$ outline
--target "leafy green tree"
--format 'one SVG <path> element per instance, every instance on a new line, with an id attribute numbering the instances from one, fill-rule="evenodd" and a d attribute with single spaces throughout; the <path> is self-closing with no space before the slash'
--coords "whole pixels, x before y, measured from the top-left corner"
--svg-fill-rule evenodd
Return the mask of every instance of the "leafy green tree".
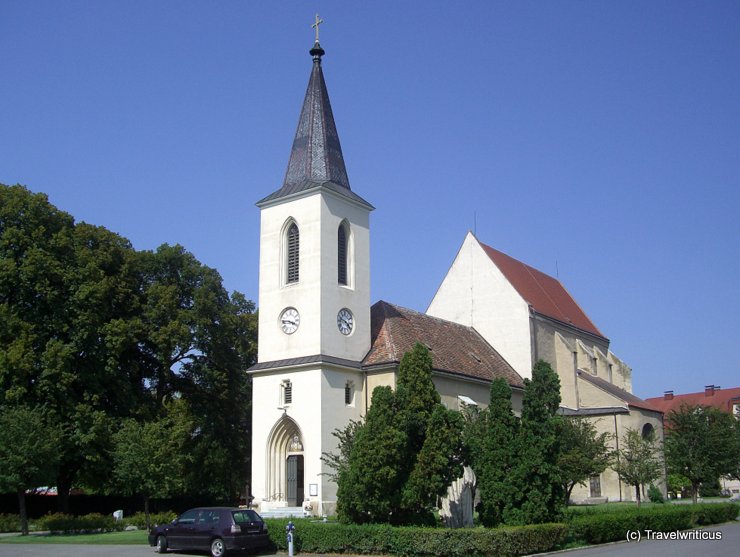
<path id="1" fill-rule="evenodd" d="M 26 490 L 53 483 L 59 462 L 56 441 L 60 433 L 56 426 L 48 424 L 40 408 L 31 408 L 23 406 L 6 406 L 0 408 L 0 472 L 0 492 L 16 492 L 18 499 L 22 535 L 28 535 L 28 519 L 25 498 Z"/>
<path id="2" fill-rule="evenodd" d="M 515 442 L 518 431 L 518 423 L 513 413 L 511 399 L 512 391 L 505 379 L 497 378 L 492 382 L 490 390 L 490 400 L 488 408 L 482 412 L 482 431 L 474 431 L 466 437 L 470 447 L 471 463 L 477 478 L 477 484 L 481 500 L 478 509 L 481 522 L 487 527 L 495 527 L 503 521 L 505 509 L 512 504 L 514 489 L 510 477 L 512 470 L 516 463 Z"/>
<path id="3" fill-rule="evenodd" d="M 516 441 L 516 462 L 510 473 L 513 495 L 504 512 L 505 522 L 512 524 L 528 524 L 550 522 L 557 520 L 560 516 L 565 502 L 565 494 L 561 472 L 557 465 L 560 449 L 559 430 L 557 413 L 560 402 L 560 380 L 547 362 L 540 360 L 533 366 L 532 379 L 525 379 L 520 426 Z"/>
<path id="4" fill-rule="evenodd" d="M 181 247 L 164 245 L 155 252 L 136 252 L 125 239 L 101 227 L 79 223 L 49 203 L 45 195 L 32 193 L 22 186 L 0 186 L 0 405 L 42 404 L 48 417 L 62 427 L 57 446 L 60 458 L 57 479 L 60 510 L 66 510 L 70 486 L 79 485 L 99 489 L 109 482 L 115 425 L 123 419 L 157 420 L 169 399 L 182 398 L 190 409 L 194 422 L 188 453 L 195 459 L 186 483 L 191 494 L 205 494 L 233 501 L 248 477 L 251 422 L 251 382 L 245 371 L 256 359 L 256 324 L 254 304 L 238 293 L 228 295 L 217 272 L 203 265 Z"/>
<path id="5" fill-rule="evenodd" d="M 666 418 L 666 434 L 665 445 L 666 463 L 670 473 L 679 474 L 688 479 L 691 485 L 693 503 L 697 502 L 699 488 L 702 483 L 716 482 L 721 475 L 730 475 L 739 468 L 740 454 L 737 439 L 737 420 L 730 414 L 713 407 L 683 405 L 677 410 L 671 411 Z"/>
<path id="6" fill-rule="evenodd" d="M 114 434 L 114 448 L 113 457 L 115 482 L 119 491 L 127 495 L 138 495 L 143 497 L 147 531 L 150 527 L 149 500 L 153 497 L 169 497 L 181 492 L 184 487 L 184 474 L 189 460 L 185 448 L 192 429 L 186 407 L 182 401 L 176 400 L 168 404 L 167 412 L 164 417 L 154 421 L 140 422 L 132 419 L 126 420 L 120 430 Z"/>
<path id="7" fill-rule="evenodd" d="M 558 467 L 561 473 L 566 502 L 570 500 L 571 493 L 576 484 L 585 485 L 589 478 L 604 471 L 612 461 L 613 453 L 609 446 L 612 436 L 607 433 L 598 434 L 594 424 L 584 418 L 576 417 L 564 417 L 560 419 L 558 435 L 561 444 L 558 460 Z"/>
<path id="8" fill-rule="evenodd" d="M 621 441 L 614 468 L 621 480 L 635 488 L 637 506 L 641 505 L 641 486 L 649 484 L 662 476 L 664 468 L 660 455 L 658 444 L 653 433 L 643 437 L 637 430 L 628 428 Z"/>
<path id="9" fill-rule="evenodd" d="M 57 446 L 60 457 L 57 484 L 61 509 L 65 511 L 69 489 L 74 481 L 93 484 L 105 478 L 109 469 L 110 421 L 146 404 L 140 367 L 136 365 L 136 326 L 132 323 L 137 306 L 136 275 L 131 265 L 133 250 L 126 240 L 102 228 L 74 223 L 72 217 L 51 205 L 45 195 L 32 193 L 22 186 L 0 186 L 0 394 L 0 403 L 16 404 L 21 401 L 44 406 L 50 420 L 60 424 L 62 431 Z"/>
<path id="10" fill-rule="evenodd" d="M 691 487 L 691 483 L 689 479 L 684 476 L 680 474 L 672 473 L 667 474 L 667 485 L 668 491 L 677 495 L 682 494 L 683 490 L 687 488 Z"/>

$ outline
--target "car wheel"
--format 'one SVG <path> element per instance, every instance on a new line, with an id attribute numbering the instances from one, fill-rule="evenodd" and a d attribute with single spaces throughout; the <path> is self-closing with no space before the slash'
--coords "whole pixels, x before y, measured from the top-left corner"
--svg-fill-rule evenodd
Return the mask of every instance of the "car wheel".
<path id="1" fill-rule="evenodd" d="M 222 539 L 217 538 L 212 541 L 211 546 L 211 557 L 222 557 L 226 554 L 226 550 L 225 545 Z"/>
<path id="2" fill-rule="evenodd" d="M 162 553 L 166 553 L 167 551 L 168 545 L 166 537 L 163 535 L 159 535 L 156 540 L 156 552 L 161 554 Z"/>

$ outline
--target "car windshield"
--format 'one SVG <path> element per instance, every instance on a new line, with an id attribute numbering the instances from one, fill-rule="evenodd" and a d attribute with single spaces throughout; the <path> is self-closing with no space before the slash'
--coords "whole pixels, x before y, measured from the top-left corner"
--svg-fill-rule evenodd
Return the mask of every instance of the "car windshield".
<path id="1" fill-rule="evenodd" d="M 255 511 L 247 509 L 244 510 L 234 511 L 232 513 L 235 523 L 246 523 L 253 522 L 261 520 Z"/>

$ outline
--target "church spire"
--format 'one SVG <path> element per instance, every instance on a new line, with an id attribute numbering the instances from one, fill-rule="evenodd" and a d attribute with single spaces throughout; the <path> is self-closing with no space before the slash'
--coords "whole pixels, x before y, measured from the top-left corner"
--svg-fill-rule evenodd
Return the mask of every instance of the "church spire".
<path id="1" fill-rule="evenodd" d="M 283 187 L 294 187 L 306 180 L 317 182 L 330 181 L 350 190 L 349 182 L 321 65 L 321 59 L 325 52 L 317 39 L 310 51 L 313 61 L 313 65 L 291 152 Z"/>
<path id="2" fill-rule="evenodd" d="M 313 60 L 311 73 L 288 163 L 287 169 L 282 187 L 256 204 L 258 205 L 317 187 L 324 187 L 370 207 L 368 203 L 351 191 L 338 135 L 321 66 L 322 57 L 325 53 L 318 40 L 318 25 L 323 22 L 316 14 L 316 22 L 312 25 L 316 30 L 316 40 L 309 52 Z"/>

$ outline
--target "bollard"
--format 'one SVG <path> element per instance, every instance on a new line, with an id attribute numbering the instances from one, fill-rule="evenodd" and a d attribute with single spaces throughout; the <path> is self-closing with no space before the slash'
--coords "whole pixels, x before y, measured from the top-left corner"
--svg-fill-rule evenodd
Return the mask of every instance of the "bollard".
<path id="1" fill-rule="evenodd" d="M 288 557 L 293 557 L 294 555 L 293 537 L 295 529 L 295 527 L 292 521 L 288 521 L 290 522 L 286 526 L 287 539 L 288 549 Z"/>

